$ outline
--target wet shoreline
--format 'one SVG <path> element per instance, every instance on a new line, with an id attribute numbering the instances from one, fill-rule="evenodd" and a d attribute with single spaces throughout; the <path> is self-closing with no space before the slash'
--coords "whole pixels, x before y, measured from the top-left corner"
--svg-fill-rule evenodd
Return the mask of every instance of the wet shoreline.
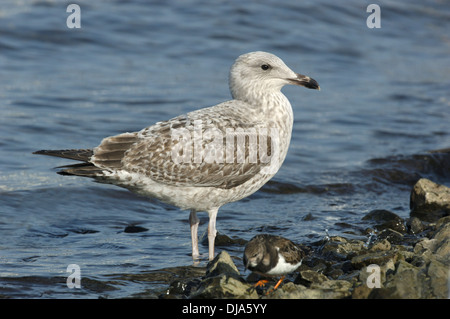
<path id="1" fill-rule="evenodd" d="M 204 276 L 200 278 L 175 280 L 166 291 L 157 298 L 240 298 L 259 299 L 263 298 L 286 299 L 340 299 L 344 298 L 361 299 L 373 298 L 432 299 L 444 299 L 449 297 L 450 241 L 450 188 L 432 182 L 426 179 L 421 179 L 416 184 L 411 194 L 411 217 L 405 221 L 397 215 L 386 210 L 374 210 L 362 218 L 371 222 L 372 228 L 366 229 L 370 234 L 367 241 L 348 239 L 341 236 L 329 236 L 309 247 L 303 246 L 309 253 L 300 267 L 278 290 L 270 291 L 276 281 L 271 282 L 267 288 L 253 288 L 256 278 L 242 276 L 234 263 L 242 261 L 238 258 L 232 258 L 226 251 L 222 251 L 214 260 L 207 265 Z M 430 195 L 438 198 L 429 200 Z"/>
<path id="2" fill-rule="evenodd" d="M 386 209 L 374 209 L 357 220 L 336 222 L 336 226 L 342 229 L 338 236 L 324 229 L 321 239 L 316 235 L 310 237 L 310 242 L 302 243 L 310 252 L 297 272 L 288 276 L 281 288 L 267 297 L 263 290 L 241 295 L 230 292 L 224 295 L 220 292 L 203 292 L 209 280 L 216 288 L 221 286 L 220 281 L 215 283 L 208 273 L 207 260 L 202 260 L 196 265 L 171 267 L 146 271 L 95 276 L 83 273 L 82 280 L 82 289 L 67 289 L 67 274 L 57 277 L 33 276 L 1 277 L 0 298 L 144 298 L 159 299 L 220 298 L 445 298 L 443 288 L 437 293 L 424 292 L 419 294 L 409 291 L 399 293 L 394 286 L 396 273 L 403 270 L 408 271 L 418 278 L 434 282 L 427 272 L 431 262 L 435 274 L 443 276 L 445 263 L 429 260 L 436 253 L 429 247 L 434 235 L 442 228 L 448 229 L 450 207 L 439 207 L 439 202 L 446 202 L 450 193 L 444 192 L 447 188 L 423 178 L 412 186 L 408 186 L 410 178 L 399 181 L 407 175 L 398 172 L 407 172 L 411 178 L 433 172 L 438 176 L 446 177 L 449 163 L 447 150 L 409 157 L 373 160 L 369 165 L 384 165 L 384 176 L 389 178 L 388 183 L 400 182 L 401 187 L 411 188 L 410 207 L 409 218 L 403 218 L 393 211 Z M 310 193 L 314 195 L 339 197 L 348 194 L 351 185 L 351 193 L 364 191 L 353 181 L 347 185 L 337 184 L 300 186 L 272 181 L 262 191 L 268 193 Z M 239 236 L 229 236 L 219 233 L 215 241 L 218 251 L 231 256 L 229 267 L 237 269 L 232 276 L 249 289 L 255 278 L 243 269 L 241 254 L 247 241 Z M 363 281 L 367 279 L 367 267 L 371 264 L 379 264 L 384 286 L 378 290 L 368 289 Z M 126 225 L 122 233 L 147 233 L 148 229 L 137 224 Z M 278 233 L 283 231 L 282 227 L 266 226 L 252 231 Z M 32 295 L 21 287 L 38 287 L 39 295 Z M 426 193 L 439 194 L 443 196 L 435 195 L 435 203 L 426 203 Z M 314 214 L 305 214 L 303 222 L 318 220 Z M 131 283 L 143 287 L 128 293 L 126 287 Z M 81 235 L 86 236 L 98 233 L 92 230 L 76 231 Z M 423 291 L 432 291 L 434 287 L 424 287 Z M 386 172 L 388 166 L 395 174 Z M 403 166 L 395 168 L 400 162 Z M 449 245 L 444 239 L 443 245 Z M 27 262 L 34 262 L 32 257 Z M 375 168 L 374 172 L 382 172 Z M 227 277 L 227 273 L 219 275 Z"/>
<path id="3" fill-rule="evenodd" d="M 220 234 L 217 239 L 217 245 L 220 252 L 212 262 L 201 261 L 199 265 L 172 267 L 138 273 L 108 275 L 101 278 L 82 277 L 82 289 L 69 292 L 66 287 L 66 298 L 111 298 L 112 293 L 128 282 L 140 283 L 142 291 L 124 295 L 119 298 L 168 299 L 341 299 L 401 298 L 406 299 L 444 299 L 449 297 L 448 285 L 450 264 L 450 188 L 422 178 L 413 187 L 411 193 L 411 215 L 406 220 L 391 211 L 379 209 L 371 211 L 362 218 L 366 225 L 366 241 L 344 236 L 326 236 L 322 239 L 307 245 L 298 244 L 308 253 L 297 271 L 287 276 L 280 288 L 272 292 L 268 293 L 276 282 L 275 278 L 262 288 L 252 287 L 259 277 L 242 269 L 242 256 L 233 252 L 243 250 L 246 241 L 239 238 L 233 238 Z M 30 276 L 18 278 L 2 278 L 3 283 L 18 286 L 19 281 L 46 286 L 66 286 L 66 277 L 40 277 Z M 14 297 L 14 291 L 6 292 L 4 288 L 0 294 L 2 298 Z M 38 297 L 46 298 L 45 294 Z"/>

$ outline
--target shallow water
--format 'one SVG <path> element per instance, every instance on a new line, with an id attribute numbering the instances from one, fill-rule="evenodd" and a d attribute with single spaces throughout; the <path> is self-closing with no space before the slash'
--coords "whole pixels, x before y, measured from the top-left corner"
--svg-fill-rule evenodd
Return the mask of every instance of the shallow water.
<path id="1" fill-rule="evenodd" d="M 185 266 L 191 266 L 188 213 L 111 185 L 99 184 L 82 178 L 58 176 L 54 167 L 69 164 L 67 160 L 31 155 L 37 149 L 88 148 L 97 146 L 103 137 L 127 131 L 135 131 L 149 125 L 201 107 L 213 105 L 230 98 L 227 81 L 229 68 L 239 54 L 256 50 L 270 51 L 279 56 L 295 71 L 315 78 L 321 86 L 320 92 L 294 87 L 282 89 L 293 105 L 295 117 L 294 131 L 287 159 L 278 174 L 258 192 L 246 199 L 224 206 L 220 211 L 217 224 L 219 232 L 233 238 L 247 240 L 261 232 L 278 234 L 303 243 L 316 241 L 328 233 L 364 238 L 367 225 L 361 218 L 373 209 L 389 209 L 405 219 L 409 216 L 409 194 L 412 186 L 421 176 L 450 185 L 450 158 L 446 155 L 426 151 L 450 147 L 450 37 L 450 4 L 439 1 L 397 3 L 381 0 L 381 29 L 368 29 L 366 6 L 355 0 L 336 5 L 333 1 L 265 1 L 238 3 L 222 2 L 212 5 L 204 1 L 146 1 L 94 3 L 90 1 L 77 1 L 81 8 L 81 29 L 68 29 L 66 23 L 68 2 L 6 0 L 0 6 L 0 266 L 0 296 L 18 298 L 110 298 L 136 296 L 150 289 L 165 289 L 168 279 L 160 274 L 184 275 Z M 78 264 L 81 270 L 82 289 L 69 289 L 66 284 L 68 264 Z M 244 246 L 238 244 L 222 247 L 237 258 L 241 257 Z M 201 221 L 200 233 L 206 232 L 207 214 L 199 214 Z M 140 226 L 139 232 L 129 232 L 127 226 Z M 203 254 L 207 254 L 207 244 L 199 247 Z"/>

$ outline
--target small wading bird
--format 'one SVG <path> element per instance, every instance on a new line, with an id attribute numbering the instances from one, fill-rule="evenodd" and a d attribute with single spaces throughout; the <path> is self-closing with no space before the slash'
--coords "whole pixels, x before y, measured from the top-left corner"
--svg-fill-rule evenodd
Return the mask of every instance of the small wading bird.
<path id="1" fill-rule="evenodd" d="M 257 235 L 250 240 L 245 247 L 243 261 L 246 268 L 264 277 L 276 277 L 281 276 L 281 278 L 270 292 L 277 289 L 284 279 L 286 274 L 288 274 L 294 271 L 301 265 L 302 261 L 306 254 L 301 248 L 288 239 L 278 236 L 266 234 Z M 266 285 L 265 284 L 269 281 L 262 279 L 255 284 L 255 287 Z"/>
<path id="2" fill-rule="evenodd" d="M 219 208 L 224 204 L 242 199 L 254 193 L 275 175 L 285 159 L 290 142 L 293 123 L 293 113 L 290 103 L 281 90 L 284 85 L 291 84 L 313 89 L 320 89 L 318 83 L 310 77 L 293 72 L 281 59 L 272 54 L 264 52 L 252 52 L 238 57 L 230 70 L 229 83 L 233 99 L 208 108 L 201 109 L 152 125 L 137 132 L 125 133 L 103 139 L 100 145 L 92 149 L 40 150 L 34 153 L 81 161 L 82 163 L 67 166 L 57 173 L 64 175 L 71 175 L 95 178 L 99 182 L 115 184 L 142 195 L 152 197 L 185 210 L 190 210 L 189 217 L 192 241 L 192 258 L 199 259 L 198 239 L 197 235 L 199 222 L 197 212 L 204 211 L 209 213 L 208 235 L 209 253 L 210 261 L 214 256 L 214 242 L 216 234 L 216 218 Z M 187 155 L 183 150 L 192 152 L 192 148 L 180 147 L 182 139 L 173 137 L 173 131 L 181 128 L 193 136 L 194 150 L 194 157 L 209 149 L 210 153 L 223 151 L 223 145 L 219 145 L 216 150 L 211 149 L 211 138 L 195 138 L 213 130 L 222 132 L 224 137 L 227 129 L 236 132 L 243 130 L 270 130 L 277 133 L 275 139 L 271 140 L 271 161 L 263 161 L 260 156 L 256 161 L 250 160 L 251 154 L 246 150 L 244 159 L 238 160 L 238 152 L 231 152 L 231 159 L 212 161 L 201 160 L 174 160 L 174 153 L 184 159 Z M 268 140 L 261 137 L 256 139 L 254 147 L 258 148 Z M 199 130 L 194 123 L 202 123 Z"/>

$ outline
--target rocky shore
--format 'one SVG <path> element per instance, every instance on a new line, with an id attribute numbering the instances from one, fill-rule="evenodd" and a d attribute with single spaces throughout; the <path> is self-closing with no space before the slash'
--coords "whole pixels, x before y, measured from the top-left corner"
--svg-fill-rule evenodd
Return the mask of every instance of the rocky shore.
<path id="1" fill-rule="evenodd" d="M 199 278 L 186 278 L 174 280 L 167 291 L 158 298 L 218 298 L 261 299 L 267 298 L 284 299 L 326 299 L 349 298 L 357 299 L 376 298 L 421 298 L 426 299 L 449 298 L 450 252 L 450 188 L 421 178 L 412 189 L 410 206 L 411 208 L 410 219 L 404 220 L 394 213 L 386 210 L 374 210 L 362 218 L 372 226 L 366 230 L 369 240 L 364 241 L 335 236 L 327 236 L 321 241 L 304 248 L 308 253 L 299 269 L 287 277 L 282 285 L 275 291 L 270 291 L 276 281 L 270 282 L 263 288 L 254 288 L 255 275 L 242 276 L 230 255 L 224 250 L 207 265 L 204 275 Z"/>

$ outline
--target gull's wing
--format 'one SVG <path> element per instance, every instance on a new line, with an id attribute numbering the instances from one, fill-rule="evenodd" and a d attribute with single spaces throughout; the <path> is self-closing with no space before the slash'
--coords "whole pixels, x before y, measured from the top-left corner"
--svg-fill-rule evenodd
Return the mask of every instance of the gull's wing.
<path id="1" fill-rule="evenodd" d="M 90 162 L 99 168 L 111 171 L 120 170 L 141 174 L 161 183 L 180 186 L 232 188 L 248 181 L 271 163 L 261 160 L 259 155 L 251 157 L 250 149 L 259 150 L 260 142 L 270 154 L 272 145 L 270 138 L 249 137 L 249 132 L 257 132 L 259 124 L 250 120 L 248 115 L 236 108 L 236 103 L 246 103 L 237 101 L 229 101 L 217 106 L 189 113 L 154 125 L 135 133 L 126 133 L 116 136 L 105 138 L 100 145 L 96 148 Z M 239 140 L 245 147 L 238 149 Z M 226 149 L 234 144 L 233 149 Z"/>

